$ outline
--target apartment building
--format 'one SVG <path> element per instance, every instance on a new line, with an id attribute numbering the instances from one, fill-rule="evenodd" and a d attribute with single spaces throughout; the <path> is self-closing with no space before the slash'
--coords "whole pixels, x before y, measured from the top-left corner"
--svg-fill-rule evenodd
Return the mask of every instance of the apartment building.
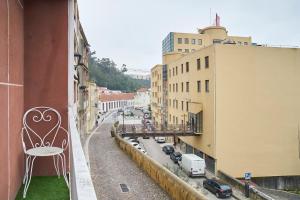
<path id="1" fill-rule="evenodd" d="M 188 33 L 170 32 L 162 42 L 162 54 L 171 53 L 175 53 L 175 52 L 187 54 L 188 53 L 193 52 L 204 47 L 208 46 L 212 44 L 221 43 L 228 43 L 240 45 L 251 45 L 251 37 L 229 36 L 227 35 L 227 31 L 225 27 L 217 26 L 210 26 L 212 27 L 207 27 L 203 29 L 198 29 L 198 33 Z"/>
<path id="2" fill-rule="evenodd" d="M 169 51 L 163 52 L 163 64 L 167 66 L 168 71 L 166 92 L 157 92 L 157 97 L 165 93 L 168 100 L 167 112 L 168 116 L 168 124 L 183 124 L 188 126 L 195 132 L 201 136 L 185 137 L 180 137 L 181 147 L 184 152 L 193 153 L 205 158 L 208 169 L 215 173 L 219 170 L 237 178 L 242 178 L 245 172 L 251 172 L 256 183 L 275 188 L 285 188 L 296 185 L 299 181 L 300 169 L 299 151 L 300 147 L 299 135 L 300 111 L 300 48 L 282 48 L 253 44 L 250 37 L 233 37 L 227 35 L 227 31 L 224 27 L 214 26 L 200 30 L 198 38 L 192 34 L 180 35 L 180 38 L 196 39 L 202 38 L 202 46 L 189 53 L 179 52 L 177 48 L 182 48 L 177 36 L 174 32 L 173 44 L 168 45 L 175 47 Z M 151 98 L 151 104 L 155 103 L 156 98 Z M 157 117 L 152 119 L 156 121 L 158 123 Z M 183 47 L 188 49 L 194 47 Z"/>
<path id="3" fill-rule="evenodd" d="M 152 115 L 153 121 L 155 126 L 161 126 L 163 123 L 163 116 L 162 112 L 163 102 L 163 76 L 163 66 L 161 65 L 155 65 L 151 70 L 151 105 Z"/>

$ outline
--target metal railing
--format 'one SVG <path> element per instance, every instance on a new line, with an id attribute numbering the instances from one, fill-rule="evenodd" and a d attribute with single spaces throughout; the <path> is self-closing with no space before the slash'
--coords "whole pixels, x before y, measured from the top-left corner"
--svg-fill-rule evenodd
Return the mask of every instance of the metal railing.
<path id="1" fill-rule="evenodd" d="M 76 126 L 74 114 L 72 108 L 69 108 L 68 112 L 69 124 L 69 129 L 71 141 L 70 146 L 71 149 L 70 154 L 70 195 L 72 200 L 97 200 L 95 190 L 92 181 L 91 176 L 84 154 L 80 140 L 80 136 Z"/>

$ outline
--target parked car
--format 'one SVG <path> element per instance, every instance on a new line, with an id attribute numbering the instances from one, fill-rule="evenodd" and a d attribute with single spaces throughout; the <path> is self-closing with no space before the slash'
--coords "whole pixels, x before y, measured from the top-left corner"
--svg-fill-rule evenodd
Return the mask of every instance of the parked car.
<path id="1" fill-rule="evenodd" d="M 143 135 L 142 139 L 143 138 L 144 139 L 148 139 L 151 138 L 147 135 Z"/>
<path id="2" fill-rule="evenodd" d="M 166 140 L 165 137 L 156 137 L 156 141 L 159 143 L 165 143 Z"/>
<path id="3" fill-rule="evenodd" d="M 178 163 L 179 160 L 180 162 L 182 158 L 182 154 L 179 152 L 175 152 L 174 150 L 174 152 L 170 154 L 170 158 L 174 163 Z"/>
<path id="4" fill-rule="evenodd" d="M 220 198 L 223 197 L 231 197 L 232 195 L 232 189 L 228 184 L 224 183 L 219 180 L 213 179 L 208 179 L 203 181 L 203 187 L 216 195 L 216 197 Z"/>
<path id="5" fill-rule="evenodd" d="M 186 172 L 188 176 L 192 177 L 197 176 L 205 176 L 205 167 L 206 167 L 204 159 L 194 154 L 183 154 L 182 157 L 181 161 L 178 162 L 179 166 Z"/>
<path id="6" fill-rule="evenodd" d="M 130 139 L 127 141 L 132 142 L 140 143 L 138 139 Z"/>
<path id="7" fill-rule="evenodd" d="M 162 151 L 163 151 L 167 154 L 169 155 L 170 154 L 174 152 L 174 147 L 171 145 L 165 145 L 164 147 L 163 145 Z"/>

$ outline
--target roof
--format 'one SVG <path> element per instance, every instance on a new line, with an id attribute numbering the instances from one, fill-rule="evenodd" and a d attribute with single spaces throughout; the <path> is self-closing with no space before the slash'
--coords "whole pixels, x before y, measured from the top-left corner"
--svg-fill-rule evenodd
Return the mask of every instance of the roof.
<path id="1" fill-rule="evenodd" d="M 102 102 L 114 101 L 121 100 L 130 100 L 134 99 L 135 94 L 133 93 L 115 93 L 107 94 L 103 93 L 105 94 L 100 94 L 99 99 Z"/>
<path id="2" fill-rule="evenodd" d="M 146 88 L 141 88 L 136 91 L 138 92 L 147 92 L 149 90 Z"/>

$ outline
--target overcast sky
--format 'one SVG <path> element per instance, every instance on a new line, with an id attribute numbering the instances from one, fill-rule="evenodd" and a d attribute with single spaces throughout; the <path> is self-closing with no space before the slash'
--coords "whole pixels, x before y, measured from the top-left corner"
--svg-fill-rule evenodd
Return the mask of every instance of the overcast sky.
<path id="1" fill-rule="evenodd" d="M 210 8 L 213 21 L 216 11 L 221 18 L 221 25 L 227 28 L 229 35 L 246 36 L 252 36 L 252 41 L 265 44 L 300 46 L 300 0 L 209 0 L 78 0 L 79 5 L 80 19 L 92 50 L 96 50 L 96 54 L 98 58 L 106 57 L 110 58 L 116 62 L 119 67 L 124 63 L 130 68 L 149 69 L 155 65 L 161 63 L 161 42 L 169 32 L 185 32 L 196 33 L 198 28 L 202 28 L 210 25 Z"/>

